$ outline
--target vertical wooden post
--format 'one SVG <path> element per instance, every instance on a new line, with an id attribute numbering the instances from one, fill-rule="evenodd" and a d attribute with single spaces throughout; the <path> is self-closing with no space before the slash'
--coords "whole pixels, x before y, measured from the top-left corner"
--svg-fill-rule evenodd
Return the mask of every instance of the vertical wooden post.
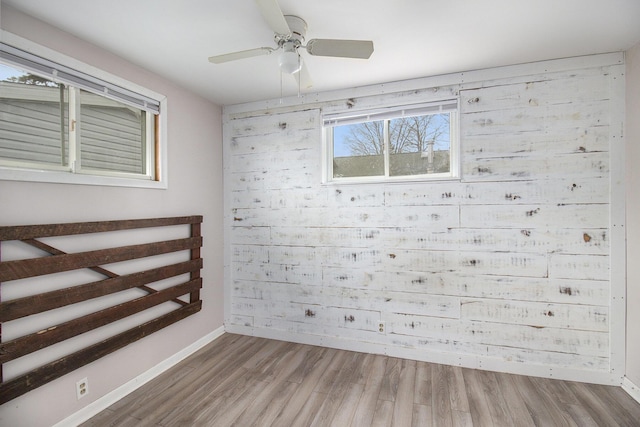
<path id="1" fill-rule="evenodd" d="M 200 219 L 200 222 L 191 224 L 191 236 L 192 238 L 201 236 L 201 223 L 202 219 Z M 200 290 L 198 289 L 190 293 L 190 303 L 194 303 L 200 300 Z M 191 255 L 190 259 L 193 260 L 199 259 L 201 256 L 201 247 L 191 249 Z M 199 269 L 190 273 L 190 279 L 193 280 L 201 277 L 201 270 Z"/>

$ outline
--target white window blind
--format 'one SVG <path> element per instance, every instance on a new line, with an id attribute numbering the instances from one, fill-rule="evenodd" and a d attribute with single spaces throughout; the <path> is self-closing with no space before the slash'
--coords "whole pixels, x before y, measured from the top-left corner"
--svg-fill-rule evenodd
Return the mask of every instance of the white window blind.
<path id="1" fill-rule="evenodd" d="M 333 114 L 328 114 L 323 116 L 323 126 L 340 126 L 350 124 L 405 117 L 420 116 L 420 115 L 433 114 L 456 111 L 457 109 L 457 100 L 448 100 L 435 103 L 414 104 L 398 107 L 391 107 L 371 110 L 357 111 L 351 111 Z"/>
<path id="2" fill-rule="evenodd" d="M 0 58 L 9 63 L 29 71 L 33 71 L 44 77 L 86 90 L 154 114 L 159 114 L 160 108 L 159 101 L 102 80 L 89 75 L 6 44 L 0 42 Z"/>

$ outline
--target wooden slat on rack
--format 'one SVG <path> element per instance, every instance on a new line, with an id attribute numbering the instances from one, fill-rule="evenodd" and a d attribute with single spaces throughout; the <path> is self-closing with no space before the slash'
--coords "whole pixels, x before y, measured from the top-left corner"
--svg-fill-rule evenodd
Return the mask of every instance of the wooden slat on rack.
<path id="1" fill-rule="evenodd" d="M 35 295 L 2 302 L 0 304 L 0 322 L 8 321 L 66 306 L 72 304 L 100 297 L 140 286 L 201 269 L 203 265 L 202 258 L 153 269 L 86 284 L 66 288 Z"/>
<path id="2" fill-rule="evenodd" d="M 201 310 L 202 300 L 176 310 L 102 341 L 96 344 L 47 364 L 28 373 L 3 383 L 0 387 L 0 405 L 5 403 L 27 392 L 43 385 L 128 345 L 180 320 Z"/>
<path id="3" fill-rule="evenodd" d="M 194 224 L 202 222 L 202 216 L 187 216 L 181 217 L 129 220 L 106 221 L 92 222 L 39 225 L 15 226 L 4 226 L 0 227 L 0 240 L 20 240 L 31 239 L 39 237 L 46 237 L 72 235 L 125 230 L 155 227 Z"/>
<path id="4" fill-rule="evenodd" d="M 202 287 L 202 279 L 196 279 L 170 288 L 101 310 L 43 330 L 9 341 L 0 344 L 0 363 L 5 363 L 62 341 L 122 319 L 191 292 Z"/>
<path id="5" fill-rule="evenodd" d="M 8 281 L 96 266 L 129 260 L 146 257 L 196 248 L 202 246 L 202 237 L 189 238 L 135 245 L 70 254 L 52 256 L 48 257 L 4 262 L 0 264 L 0 282 Z"/>

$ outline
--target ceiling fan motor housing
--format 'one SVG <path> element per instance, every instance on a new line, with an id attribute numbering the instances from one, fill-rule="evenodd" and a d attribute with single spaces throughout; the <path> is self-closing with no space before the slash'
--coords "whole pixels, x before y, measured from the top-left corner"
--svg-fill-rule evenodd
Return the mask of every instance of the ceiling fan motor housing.
<path id="1" fill-rule="evenodd" d="M 305 40 L 307 28 L 306 22 L 301 18 L 296 16 L 290 15 L 285 15 L 284 17 L 288 25 L 291 32 L 290 34 L 275 34 L 276 42 L 280 45 L 284 44 L 285 42 L 292 41 L 297 48 L 303 44 Z"/>

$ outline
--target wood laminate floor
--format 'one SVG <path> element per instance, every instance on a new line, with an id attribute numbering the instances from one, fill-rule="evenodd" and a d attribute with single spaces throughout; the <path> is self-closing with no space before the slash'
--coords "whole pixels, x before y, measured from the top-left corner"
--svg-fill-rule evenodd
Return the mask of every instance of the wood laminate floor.
<path id="1" fill-rule="evenodd" d="M 620 388 L 483 371 L 367 354 L 230 334 L 226 334 L 82 425 L 91 426 L 377 426 L 640 426 L 640 405 Z"/>

